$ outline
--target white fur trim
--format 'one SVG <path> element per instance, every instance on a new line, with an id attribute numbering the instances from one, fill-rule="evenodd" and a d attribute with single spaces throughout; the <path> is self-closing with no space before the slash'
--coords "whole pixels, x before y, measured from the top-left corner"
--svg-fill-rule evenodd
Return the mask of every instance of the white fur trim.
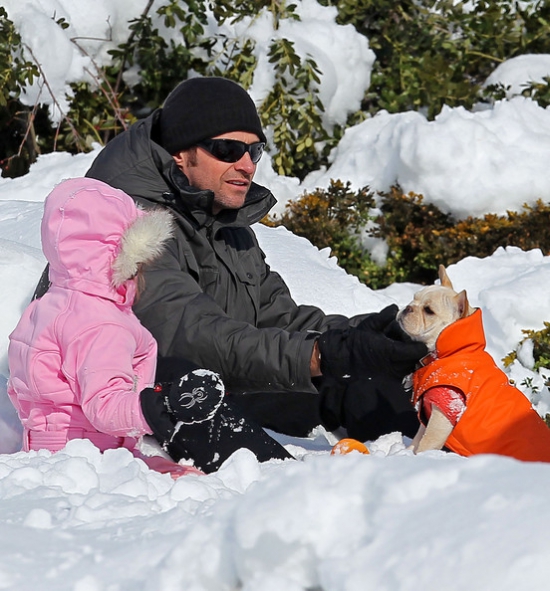
<path id="1" fill-rule="evenodd" d="M 145 214 L 134 221 L 124 233 L 121 242 L 121 249 L 112 266 L 113 271 L 112 282 L 114 286 L 118 287 L 136 274 L 141 263 L 149 263 L 160 255 L 166 242 L 173 236 L 174 224 L 172 216 L 167 210 L 159 208 L 157 209 L 147 210 Z"/>

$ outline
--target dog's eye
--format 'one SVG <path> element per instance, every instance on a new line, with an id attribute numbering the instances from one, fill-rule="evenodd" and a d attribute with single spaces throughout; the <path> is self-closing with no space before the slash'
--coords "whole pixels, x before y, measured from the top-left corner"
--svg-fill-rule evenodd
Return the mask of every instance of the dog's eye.
<path id="1" fill-rule="evenodd" d="M 424 312 L 428 315 L 434 315 L 434 311 L 428 306 L 425 306 L 424 308 Z"/>

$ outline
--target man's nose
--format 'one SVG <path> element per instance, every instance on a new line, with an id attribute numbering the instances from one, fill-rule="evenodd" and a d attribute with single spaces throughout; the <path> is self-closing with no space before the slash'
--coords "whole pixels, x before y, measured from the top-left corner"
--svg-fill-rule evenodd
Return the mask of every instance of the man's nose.
<path id="1" fill-rule="evenodd" d="M 233 166 L 238 170 L 243 171 L 251 175 L 256 169 L 256 165 L 252 162 L 250 154 L 247 151 Z"/>

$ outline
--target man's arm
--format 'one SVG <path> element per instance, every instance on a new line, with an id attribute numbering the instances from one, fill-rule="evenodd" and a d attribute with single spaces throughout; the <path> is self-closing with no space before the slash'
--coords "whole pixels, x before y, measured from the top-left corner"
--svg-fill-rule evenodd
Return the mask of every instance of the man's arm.
<path id="1" fill-rule="evenodd" d="M 310 369 L 311 377 L 317 377 L 322 375 L 321 368 L 321 363 L 319 347 L 317 339 L 315 342 L 313 349 L 310 364 Z"/>
<path id="2" fill-rule="evenodd" d="M 316 391 L 311 383 L 310 362 L 316 333 L 310 333 L 306 330 L 287 330 L 274 326 L 257 327 L 231 317 L 209 296 L 204 292 L 191 274 L 182 270 L 179 261 L 182 257 L 174 250 L 178 246 L 174 243 L 167 248 L 163 256 L 145 271 L 144 278 L 146 288 L 140 295 L 134 309 L 141 321 L 151 332 L 158 342 L 160 355 L 166 357 L 183 357 L 221 374 L 229 390 L 248 391 L 276 390 Z"/>
<path id="3" fill-rule="evenodd" d="M 38 283 L 32 296 L 31 301 L 42 297 L 48 290 L 50 286 L 49 275 L 49 264 L 47 264 L 43 271 Z"/>

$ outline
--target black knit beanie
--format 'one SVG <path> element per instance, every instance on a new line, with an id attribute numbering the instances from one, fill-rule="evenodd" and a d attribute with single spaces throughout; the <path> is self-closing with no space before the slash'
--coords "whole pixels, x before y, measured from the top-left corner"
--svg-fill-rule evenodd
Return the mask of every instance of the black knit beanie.
<path id="1" fill-rule="evenodd" d="M 203 77 L 189 79 L 181 83 L 168 95 L 160 114 L 160 143 L 171 155 L 193 146 L 202 140 L 233 131 L 244 131 L 256 134 L 262 142 L 266 141 L 254 102 L 247 92 L 238 84 L 230 80 L 218 77 Z"/>

